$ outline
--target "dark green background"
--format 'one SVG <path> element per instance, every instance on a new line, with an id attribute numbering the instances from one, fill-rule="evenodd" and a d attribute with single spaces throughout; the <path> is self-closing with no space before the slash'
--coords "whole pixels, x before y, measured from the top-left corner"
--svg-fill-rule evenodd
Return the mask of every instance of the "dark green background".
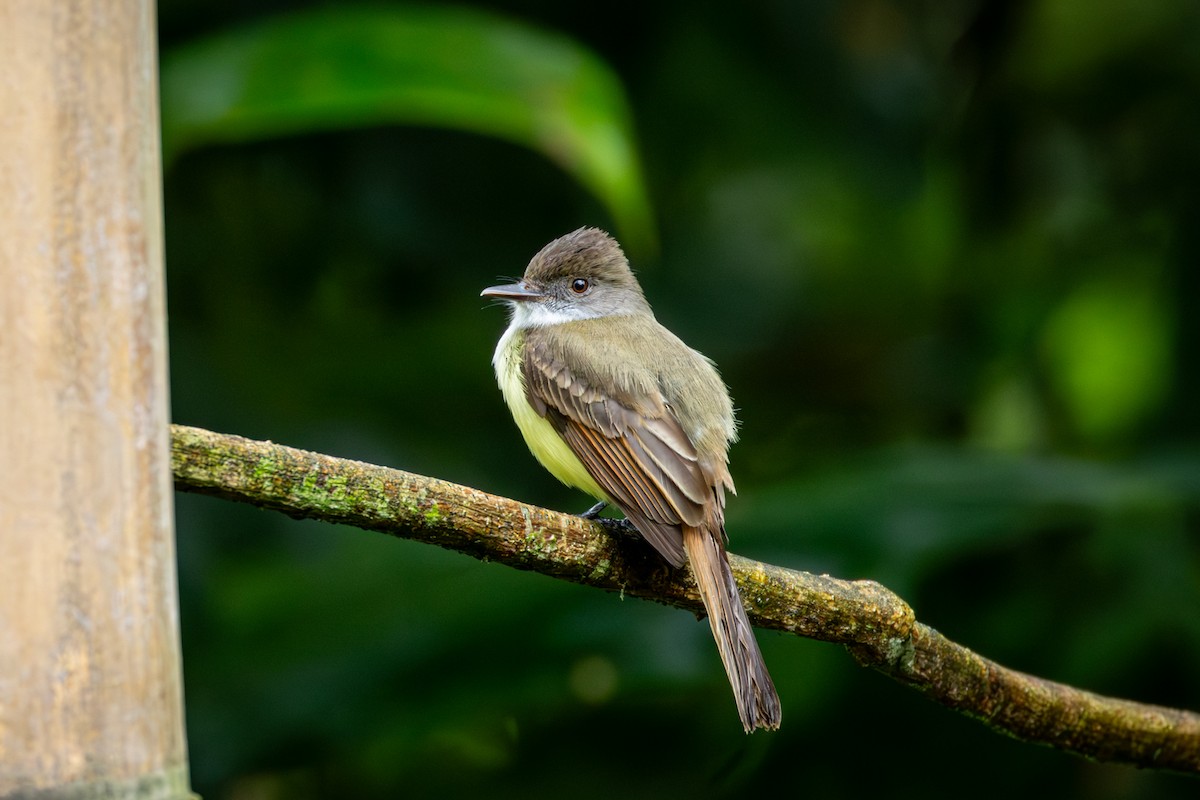
<path id="1" fill-rule="evenodd" d="M 1192 2 L 804 2 L 575 4 L 522 0 L 480 6 L 481 47 L 393 41 L 385 21 L 422 13 L 435 32 L 447 7 L 168 0 L 160 2 L 173 419 L 419 472 L 555 508 L 582 511 L 590 500 L 558 485 L 527 454 L 495 388 L 489 358 L 506 319 L 477 295 L 500 276 L 515 277 L 544 242 L 586 223 L 620 235 L 661 320 L 721 366 L 744 424 L 731 461 L 740 492 L 728 505 L 732 550 L 776 564 L 886 583 L 944 634 L 1008 666 L 1103 693 L 1189 709 L 1200 707 L 1200 380 L 1200 8 Z M 857 665 L 838 647 L 772 634 L 759 635 L 785 708 L 781 732 L 744 737 L 706 625 L 686 614 L 360 531 L 310 523 L 183 494 L 177 500 L 188 732 L 194 787 L 207 798 L 744 796 L 865 797 L 1196 797 L 1195 780 L 1091 762 L 1007 739 Z M 645 179 L 619 198 L 589 186 L 554 147 L 496 133 L 507 108 L 485 108 L 470 125 L 381 104 L 361 86 L 423 85 L 438 70 L 507 87 L 527 29 L 567 60 L 596 65 L 598 95 L 575 110 L 584 149 L 610 121 L 619 138 L 625 101 Z M 254 84 L 251 105 L 286 121 L 254 128 L 227 116 L 199 125 L 211 89 Z M 326 118 L 287 114 L 317 90 L 333 102 Z M 384 67 L 367 57 L 367 43 L 409 60 Z M 278 43 L 249 61 L 229 42 Z M 340 68 L 325 84 L 310 79 L 311 62 Z"/>

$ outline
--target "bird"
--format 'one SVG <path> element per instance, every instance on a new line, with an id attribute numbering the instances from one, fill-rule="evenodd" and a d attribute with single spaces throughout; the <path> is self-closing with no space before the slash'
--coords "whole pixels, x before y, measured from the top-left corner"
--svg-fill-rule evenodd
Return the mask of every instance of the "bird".
<path id="1" fill-rule="evenodd" d="M 726 550 L 725 495 L 736 491 L 728 466 L 728 448 L 738 435 L 731 397 L 714 364 L 658 322 L 618 242 L 601 228 L 583 227 L 551 241 L 532 257 L 519 282 L 485 288 L 480 295 L 506 302 L 511 318 L 497 345 L 492 362 L 503 397 L 532 454 L 554 477 L 600 501 L 587 515 L 593 516 L 606 504 L 614 505 L 668 564 L 675 568 L 689 567 L 697 585 L 745 732 L 780 727 L 781 706 L 731 571 Z"/>

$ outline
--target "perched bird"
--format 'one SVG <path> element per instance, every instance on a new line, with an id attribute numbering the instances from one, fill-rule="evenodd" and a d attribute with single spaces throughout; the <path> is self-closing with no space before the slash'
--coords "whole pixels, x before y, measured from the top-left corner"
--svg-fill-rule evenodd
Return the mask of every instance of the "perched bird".
<path id="1" fill-rule="evenodd" d="M 509 302 L 512 318 L 495 351 L 493 363 L 502 394 L 526 442 L 538 461 L 559 480 L 619 509 L 647 541 L 675 568 L 688 564 L 694 574 L 745 730 L 779 727 L 781 706 L 746 614 L 726 556 L 724 518 L 725 490 L 736 491 L 728 469 L 727 448 L 737 435 L 732 401 L 712 362 L 658 323 L 617 241 L 597 228 L 582 228 L 549 243 L 533 257 L 519 283 L 487 288 L 481 294 Z"/>

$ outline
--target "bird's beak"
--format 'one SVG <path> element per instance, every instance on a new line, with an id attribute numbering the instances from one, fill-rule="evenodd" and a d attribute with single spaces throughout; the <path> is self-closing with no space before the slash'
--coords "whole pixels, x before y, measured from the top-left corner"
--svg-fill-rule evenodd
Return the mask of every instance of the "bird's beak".
<path id="1" fill-rule="evenodd" d="M 498 298 L 506 300 L 519 301 L 537 300 L 545 296 L 542 291 L 533 287 L 525 281 L 517 282 L 519 283 L 489 287 L 481 291 L 481 296 Z"/>

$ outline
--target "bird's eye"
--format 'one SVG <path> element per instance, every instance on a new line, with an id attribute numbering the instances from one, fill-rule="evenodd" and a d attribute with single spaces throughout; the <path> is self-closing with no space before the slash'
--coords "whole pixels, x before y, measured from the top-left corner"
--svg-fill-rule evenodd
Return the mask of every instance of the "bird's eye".
<path id="1" fill-rule="evenodd" d="M 582 295 L 590 288 L 591 284 L 586 278 L 574 278 L 571 283 L 571 289 L 574 293 Z"/>

